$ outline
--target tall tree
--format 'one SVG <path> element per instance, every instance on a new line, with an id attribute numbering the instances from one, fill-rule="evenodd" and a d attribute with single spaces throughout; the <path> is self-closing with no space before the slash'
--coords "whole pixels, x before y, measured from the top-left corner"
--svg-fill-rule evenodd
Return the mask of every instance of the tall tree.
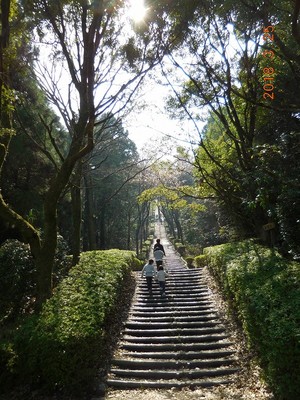
<path id="1" fill-rule="evenodd" d="M 121 122 L 112 117 L 101 126 L 99 126 L 96 135 L 96 144 L 94 149 L 86 159 L 84 165 L 84 182 L 83 189 L 85 202 L 84 217 L 85 245 L 85 249 L 108 248 L 114 247 L 125 248 L 132 248 L 131 238 L 132 232 L 131 229 L 129 239 L 127 230 L 135 213 L 133 211 L 136 194 L 135 182 L 142 169 L 136 148 L 134 144 L 128 137 L 128 133 L 123 127 Z"/>
<path id="2" fill-rule="evenodd" d="M 0 175 L 2 172 L 4 163 L 8 154 L 12 137 L 15 133 L 13 123 L 13 113 L 15 98 L 13 80 L 14 66 L 18 65 L 19 69 L 25 64 L 17 60 L 18 52 L 22 43 L 21 39 L 21 35 L 25 25 L 20 26 L 20 22 L 17 5 L 16 1 L 5 0 L 1 2 L 1 26 L 0 49 L 0 142 Z M 0 190 L 0 218 L 6 222 L 16 225 L 24 241 L 30 242 L 33 253 L 36 254 L 40 246 L 40 241 L 38 233 L 30 223 L 24 219 L 8 205 Z"/>
<path id="3" fill-rule="evenodd" d="M 299 67 L 298 63 L 299 49 L 297 34 L 299 27 L 299 8 L 296 2 L 284 2 L 279 8 L 276 2 L 246 1 L 241 4 L 230 2 L 207 2 L 200 3 L 194 10 L 193 18 L 188 21 L 184 44 L 177 52 L 173 52 L 170 58 L 181 75 L 182 92 L 175 90 L 175 97 L 168 105 L 173 112 L 179 105 L 180 113 L 194 121 L 196 127 L 201 115 L 214 115 L 213 121 L 209 120 L 208 129 L 200 131 L 200 151 L 195 155 L 196 163 L 203 185 L 209 185 L 221 201 L 226 203 L 232 214 L 238 217 L 248 232 L 258 235 L 264 235 L 263 225 L 271 220 L 276 223 L 279 242 L 283 239 L 282 231 L 291 238 L 291 231 L 298 231 L 295 215 L 293 224 L 290 216 L 283 217 L 282 200 L 287 194 L 283 180 L 279 182 L 278 178 L 283 175 L 287 178 L 288 170 L 282 175 L 283 161 L 283 147 L 280 143 L 283 136 L 290 137 L 288 141 L 290 148 L 285 147 L 285 151 L 297 151 L 296 145 L 299 129 L 298 113 L 299 107 Z M 293 181 L 293 199 L 299 198 L 299 182 Z M 281 162 L 276 165 L 268 158 L 276 153 Z M 289 233 L 280 221 L 291 222 Z M 290 171 L 299 170 L 294 161 L 289 157 L 292 163 Z M 169 71 L 164 74 L 170 83 L 172 79 Z M 276 211 L 279 207 L 282 213 L 280 217 Z M 178 24 L 178 19 L 174 18 L 174 25 Z M 290 37 L 286 35 L 287 30 L 291 32 Z M 276 129 L 273 123 L 276 119 Z"/>
<path id="4" fill-rule="evenodd" d="M 71 177 L 77 163 L 92 150 L 94 143 L 94 126 L 96 122 L 103 122 L 103 113 L 122 111 L 141 82 L 146 71 L 150 69 L 161 55 L 161 53 L 150 54 L 145 63 L 145 57 L 148 50 L 153 52 L 155 45 L 150 46 L 148 41 L 135 58 L 134 73 L 125 73 L 126 63 L 123 50 L 134 50 L 134 44 L 126 45 L 126 38 L 130 36 L 126 30 L 122 36 L 125 21 L 119 18 L 124 2 L 114 4 L 109 1 L 98 0 L 91 3 L 87 1 L 32 1 L 23 2 L 23 9 L 27 19 L 35 20 L 35 39 L 40 41 L 41 57 L 50 56 L 46 63 L 37 62 L 35 72 L 43 91 L 59 111 L 69 134 L 68 148 L 61 150 L 52 133 L 51 126 L 46 127 L 52 146 L 56 149 L 58 156 L 55 172 L 49 181 L 49 186 L 44 196 L 43 223 L 43 240 L 41 241 L 36 229 L 23 218 L 12 210 L 1 197 L 0 211 L 3 219 L 14 224 L 19 231 L 24 241 L 29 242 L 36 263 L 38 275 L 37 290 L 37 305 L 40 306 L 51 294 L 53 260 L 57 243 L 57 208 L 59 200 Z M 11 120 L 7 112 L 1 117 L 6 119 L 3 140 L 4 149 L 1 164 L 4 160 L 10 136 Z M 3 39 L 2 53 L 6 50 L 8 41 L 6 20 L 2 23 Z M 1 83 L 2 94 L 8 83 Z M 66 85 L 61 86 L 62 79 Z"/>

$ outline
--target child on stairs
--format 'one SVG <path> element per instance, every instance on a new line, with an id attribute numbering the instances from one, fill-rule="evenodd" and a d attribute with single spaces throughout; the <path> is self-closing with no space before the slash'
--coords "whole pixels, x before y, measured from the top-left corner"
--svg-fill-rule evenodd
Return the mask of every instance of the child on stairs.
<path id="1" fill-rule="evenodd" d="M 167 273 L 164 269 L 162 265 L 160 265 L 159 267 L 158 265 L 158 270 L 156 274 L 156 278 L 158 281 L 160 288 L 160 292 L 161 296 L 165 297 L 165 288 Z"/>
<path id="2" fill-rule="evenodd" d="M 147 286 L 148 290 L 151 295 L 152 293 L 152 282 L 153 278 L 155 275 L 154 260 L 152 259 L 150 259 L 147 264 L 143 267 L 142 272 L 142 277 L 146 276 Z"/>

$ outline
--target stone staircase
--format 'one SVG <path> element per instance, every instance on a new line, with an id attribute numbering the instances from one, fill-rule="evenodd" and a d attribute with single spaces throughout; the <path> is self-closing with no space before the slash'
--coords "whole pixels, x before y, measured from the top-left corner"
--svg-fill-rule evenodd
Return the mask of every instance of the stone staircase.
<path id="1" fill-rule="evenodd" d="M 166 288 L 166 297 L 161 297 L 158 284 L 154 282 L 152 297 L 147 290 L 145 279 L 139 279 L 134 299 L 117 352 L 115 353 L 107 379 L 107 386 L 121 389 L 138 388 L 159 388 L 206 387 L 230 383 L 238 369 L 232 346 L 212 301 L 210 292 L 203 279 L 201 269 L 186 269 L 180 257 L 169 243 L 165 245 L 167 256 L 165 264 L 169 272 Z"/>

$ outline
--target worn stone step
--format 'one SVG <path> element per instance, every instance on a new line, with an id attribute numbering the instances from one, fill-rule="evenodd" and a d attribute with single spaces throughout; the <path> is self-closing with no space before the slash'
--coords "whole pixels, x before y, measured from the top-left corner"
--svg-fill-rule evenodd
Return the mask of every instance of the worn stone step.
<path id="1" fill-rule="evenodd" d="M 118 377 L 142 378 L 153 379 L 193 379 L 209 377 L 217 377 L 229 375 L 237 372 L 237 368 L 222 368 L 222 367 L 210 369 L 180 370 L 155 370 L 151 369 L 145 370 L 136 370 L 130 369 L 130 370 L 118 368 L 111 368 L 111 373 Z"/>
<path id="2" fill-rule="evenodd" d="M 189 277 L 193 277 L 202 276 L 202 271 L 200 270 L 195 269 L 191 270 L 183 268 L 182 269 L 182 264 L 180 268 L 180 265 L 178 268 L 174 269 L 169 267 L 165 267 L 165 268 L 168 272 L 170 275 L 170 277 L 178 276 L 180 277 L 184 276 Z"/>
<path id="3" fill-rule="evenodd" d="M 135 308 L 140 307 L 142 308 L 147 307 L 153 307 L 160 306 L 165 308 L 170 307 L 182 307 L 183 309 L 188 307 L 201 306 L 209 304 L 211 304 L 208 297 L 199 298 L 179 299 L 173 299 L 159 298 L 161 297 L 153 298 L 142 301 L 140 300 L 135 303 Z"/>
<path id="4" fill-rule="evenodd" d="M 176 318 L 180 317 L 185 318 L 199 316 L 199 318 L 210 316 L 216 316 L 218 313 L 218 311 L 214 309 L 209 307 L 205 307 L 204 309 L 200 310 L 187 310 L 184 312 L 180 310 L 174 310 L 166 311 L 168 310 L 160 311 L 162 310 L 157 308 L 152 311 L 147 310 L 147 313 L 143 308 L 137 309 L 131 308 L 128 316 L 137 317 L 149 318 L 149 322 L 150 321 L 157 318 L 166 317 L 172 317 Z"/>
<path id="5" fill-rule="evenodd" d="M 201 359 L 187 360 L 146 360 L 118 359 L 114 359 L 112 363 L 113 367 L 125 369 L 140 370 L 149 370 L 155 368 L 160 370 L 165 369 L 176 369 L 174 370 L 193 368 L 216 368 L 233 365 L 237 360 L 233 358 L 223 358 L 221 359 L 213 359 L 205 360 Z"/>
<path id="6" fill-rule="evenodd" d="M 164 308 L 178 306 L 176 307 L 181 307 L 184 311 L 190 304 L 190 307 L 212 305 L 211 298 L 208 296 L 203 297 L 199 297 L 181 298 L 177 299 L 173 297 L 169 297 L 167 291 L 165 296 L 161 298 L 161 295 L 148 297 L 143 299 L 139 298 L 136 302 L 134 306 L 130 309 L 140 307 L 140 308 L 149 307 L 155 307 L 159 306 Z"/>
<path id="7" fill-rule="evenodd" d="M 176 316 L 170 315 L 156 316 L 155 321 L 148 317 L 148 315 L 144 317 L 140 315 L 141 316 L 135 315 L 130 315 L 126 323 L 134 324 L 135 323 L 139 324 L 140 323 L 146 325 L 150 323 L 175 323 L 173 324 L 180 323 L 206 323 L 204 322 L 220 323 L 215 313 L 211 314 L 206 314 L 201 316 L 197 314 L 195 315 L 190 315 Z"/>
<path id="8" fill-rule="evenodd" d="M 204 290 L 205 286 L 204 281 L 195 280 L 179 282 L 175 280 L 171 280 L 167 278 L 166 283 L 168 285 L 173 288 L 176 288 L 182 290 L 187 290 L 191 288 L 196 289 L 203 288 Z M 147 284 L 145 279 L 145 281 L 143 280 L 138 286 L 139 290 L 143 290 L 147 289 Z M 154 280 L 152 282 L 153 285 L 158 285 L 158 281 Z"/>
<path id="9" fill-rule="evenodd" d="M 160 359 L 158 360 L 165 359 L 184 360 L 207 359 L 224 358 L 232 356 L 235 352 L 231 350 L 222 350 L 218 349 L 210 350 L 202 350 L 201 348 L 199 352 L 193 351 L 170 351 L 172 352 L 166 351 L 162 352 L 160 351 L 150 352 L 152 351 L 146 352 L 141 351 L 127 352 L 125 351 L 122 353 L 125 358 L 134 359 L 132 358 L 145 359 Z"/>
<path id="10" fill-rule="evenodd" d="M 213 303 L 209 302 L 204 302 L 200 304 L 195 304 L 191 305 L 187 304 L 177 305 L 175 304 L 161 303 L 160 311 L 163 310 L 166 312 L 169 311 L 173 312 L 176 311 L 184 312 L 185 311 L 203 311 L 211 309 Z M 138 310 L 143 311 L 151 312 L 152 311 L 156 311 L 158 306 L 157 304 L 153 305 L 142 304 L 132 305 L 131 310 L 138 311 Z"/>
<path id="11" fill-rule="evenodd" d="M 172 287 L 167 284 L 166 285 L 166 290 L 168 294 L 169 297 L 176 298 L 185 297 L 206 296 L 211 295 L 210 291 L 206 289 L 198 290 L 194 290 L 193 288 L 187 289 L 183 289 Z M 137 298 L 146 298 L 149 296 L 149 292 L 147 287 L 140 289 L 136 294 Z M 152 295 L 159 294 L 160 289 L 159 285 L 153 284 L 152 287 Z"/>
<path id="12" fill-rule="evenodd" d="M 167 285 L 166 284 L 166 289 L 168 292 L 168 297 L 171 297 L 172 299 L 189 298 L 197 297 L 210 296 L 211 294 L 209 290 L 188 290 L 184 291 L 179 289 L 171 288 Z M 148 290 L 146 290 L 139 293 L 137 293 L 137 298 L 141 298 L 144 299 L 149 297 L 149 293 Z M 152 293 L 153 295 L 158 294 L 160 289 L 159 286 L 153 286 L 152 289 Z"/>
<path id="13" fill-rule="evenodd" d="M 117 389 L 137 389 L 139 388 L 143 389 L 147 388 L 160 389 L 170 389 L 174 388 L 178 389 L 187 388 L 193 389 L 199 387 L 205 388 L 223 385 L 232 383 L 232 380 L 227 378 L 219 379 L 211 379 L 213 378 L 202 380 L 187 380 L 183 381 L 173 380 L 169 380 L 165 381 L 161 380 L 157 380 L 153 381 L 149 380 L 141 380 L 119 379 L 114 379 L 110 378 L 106 381 L 108 385 Z"/>
<path id="14" fill-rule="evenodd" d="M 175 273 L 172 271 L 170 272 L 169 270 L 169 273 L 167 277 L 168 281 L 174 281 L 178 284 L 180 285 L 181 284 L 199 282 L 197 283 L 201 282 L 204 283 L 205 281 L 202 274 L 201 273 L 192 275 L 190 275 L 186 273 L 179 272 Z"/>
<path id="15" fill-rule="evenodd" d="M 126 342 L 122 342 L 121 345 L 122 348 L 128 351 L 147 352 L 160 351 L 158 352 L 167 351 L 196 351 L 209 350 L 224 349 L 227 347 L 232 346 L 232 342 L 228 342 L 224 341 L 215 342 L 189 343 L 178 342 L 168 343 L 163 342 L 159 343 L 152 343 Z"/>
<path id="16" fill-rule="evenodd" d="M 228 335 L 219 334 L 208 334 L 188 336 L 180 336 L 182 335 L 174 336 L 164 336 L 154 337 L 142 336 L 144 337 L 130 336 L 125 334 L 123 337 L 123 340 L 128 342 L 141 343 L 147 344 L 148 343 L 154 344 L 161 343 L 195 343 L 216 342 L 223 340 L 228 338 Z"/>
<path id="17" fill-rule="evenodd" d="M 180 280 L 180 278 L 175 277 L 171 278 L 167 276 L 166 281 L 169 285 L 173 287 L 177 287 L 183 289 L 188 289 L 189 287 L 198 288 L 207 288 L 207 284 L 204 279 L 199 278 L 191 279 L 184 279 Z M 138 289 L 147 287 L 146 279 L 144 278 L 140 278 L 142 279 L 138 282 L 137 287 Z M 157 282 L 155 278 L 152 281 L 153 284 L 157 284 Z"/>
<path id="18" fill-rule="evenodd" d="M 225 331 L 225 327 L 212 327 L 190 328 L 177 328 L 179 329 L 173 328 L 155 329 L 144 329 L 146 330 L 138 329 L 132 329 L 126 328 L 124 331 L 124 339 L 128 336 L 137 336 L 141 338 L 147 338 L 145 337 L 154 338 L 159 337 L 161 338 L 165 336 L 167 337 L 172 336 L 184 337 L 191 336 L 194 338 L 197 337 L 206 337 L 206 335 L 221 333 Z"/>
<path id="19" fill-rule="evenodd" d="M 149 323 L 149 320 L 143 322 L 137 321 L 127 321 L 126 324 L 127 329 L 137 330 L 150 331 L 154 330 L 171 329 L 181 330 L 186 328 L 190 329 L 195 328 L 203 328 L 216 327 L 222 324 L 218 321 L 213 321 L 215 322 L 209 321 L 175 321 L 174 319 L 167 322 L 153 322 Z"/>

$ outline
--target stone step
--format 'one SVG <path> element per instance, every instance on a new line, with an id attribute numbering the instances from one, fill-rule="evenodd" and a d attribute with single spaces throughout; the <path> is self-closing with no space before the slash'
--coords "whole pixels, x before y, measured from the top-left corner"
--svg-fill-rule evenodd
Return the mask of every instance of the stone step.
<path id="1" fill-rule="evenodd" d="M 149 319 L 144 319 L 143 321 L 139 320 L 130 320 L 126 322 L 126 329 L 135 329 L 140 330 L 142 329 L 146 331 L 156 329 L 181 329 L 190 328 L 188 329 L 197 328 L 207 328 L 221 325 L 221 321 L 212 321 L 210 320 L 200 321 L 197 319 L 187 319 L 185 322 L 184 319 L 178 320 L 169 318 L 163 319 L 162 317 L 162 321 L 157 321 L 153 322 L 152 320 L 149 325 Z"/>
<path id="2" fill-rule="evenodd" d="M 166 290 L 168 290 L 168 294 L 175 298 L 176 297 L 183 297 L 188 296 L 186 297 L 202 296 L 206 296 L 211 295 L 210 291 L 206 289 L 196 290 L 193 289 L 185 290 L 178 288 L 173 287 L 173 288 L 168 285 L 166 285 Z M 149 293 L 147 288 L 144 289 L 144 290 L 137 292 L 137 298 L 144 297 L 142 298 L 149 296 Z M 160 287 L 159 289 L 159 285 L 154 284 L 152 287 L 152 294 L 159 293 Z"/>
<path id="3" fill-rule="evenodd" d="M 202 306 L 206 304 L 213 304 L 209 301 L 209 297 L 198 298 L 174 299 L 168 297 L 167 300 L 165 297 L 161 298 L 160 296 L 156 298 L 154 297 L 146 299 L 145 300 L 141 299 L 135 303 L 134 307 L 153 307 L 159 305 L 163 306 L 164 308 L 169 307 L 176 306 L 180 307 L 195 306 Z"/>
<path id="4" fill-rule="evenodd" d="M 129 311 L 129 315 L 136 316 L 142 316 L 147 317 L 150 321 L 154 317 L 170 317 L 170 316 L 175 318 L 180 317 L 186 317 L 199 316 L 199 318 L 213 314 L 215 315 L 219 314 L 217 310 L 210 307 L 211 306 L 204 307 L 203 306 L 201 310 L 197 309 L 188 310 L 188 309 L 184 311 L 180 310 L 175 310 L 173 309 L 169 311 L 165 309 L 163 312 L 161 308 L 155 308 L 151 311 L 140 307 L 136 310 L 133 305 Z"/>
<path id="5" fill-rule="evenodd" d="M 229 375 L 237 372 L 237 368 L 222 368 L 222 367 L 210 369 L 180 370 L 155 370 L 151 369 L 145 370 L 122 369 L 112 367 L 110 373 L 118 377 L 142 378 L 153 379 L 179 379 L 183 380 L 186 379 L 195 379 L 209 377 L 217 377 Z"/>
<path id="6" fill-rule="evenodd" d="M 174 388 L 179 389 L 188 388 L 192 389 L 200 387 L 205 388 L 229 384 L 233 381 L 229 379 L 211 379 L 213 378 L 202 380 L 186 380 L 182 381 L 174 380 L 166 380 L 168 381 L 158 380 L 153 381 L 146 379 L 148 380 L 141 380 L 117 379 L 107 378 L 107 384 L 112 387 L 123 390 L 126 389 L 143 389 L 147 388 L 160 389 L 170 389 Z"/>
<path id="7" fill-rule="evenodd" d="M 232 356 L 234 353 L 234 351 L 228 350 L 222 350 L 217 349 L 213 350 L 200 350 L 199 352 L 193 351 L 174 351 L 170 352 L 166 351 L 162 352 L 160 351 L 150 352 L 152 351 L 146 352 L 138 352 L 136 351 L 132 352 L 127 352 L 125 351 L 121 354 L 127 359 L 131 359 L 135 358 L 142 359 L 156 359 L 163 360 L 161 359 L 174 360 L 185 360 L 208 359 L 212 359 L 224 357 L 225 358 Z"/>
<path id="8" fill-rule="evenodd" d="M 138 336 L 142 338 L 150 337 L 149 338 L 176 336 L 181 337 L 193 336 L 192 337 L 203 335 L 200 337 L 204 337 L 205 335 L 221 333 L 225 331 L 225 327 L 212 327 L 190 328 L 183 328 L 175 329 L 173 326 L 172 328 L 156 329 L 132 329 L 126 328 L 124 331 L 124 337 L 131 336 Z"/>
<path id="9" fill-rule="evenodd" d="M 234 375 L 237 371 L 233 348 L 233 344 L 230 340 L 225 328 L 219 317 L 209 289 L 203 277 L 201 269 L 189 270 L 183 266 L 182 260 L 169 244 L 166 250 L 168 255 L 165 264 L 169 272 L 166 284 L 166 297 L 161 297 L 158 282 L 153 279 L 152 294 L 148 290 L 145 278 L 139 278 L 134 298 L 116 354 L 113 360 L 107 380 L 107 384 L 112 387 L 121 389 L 142 388 L 187 388 L 208 387 L 232 382 Z"/>
<path id="10" fill-rule="evenodd" d="M 203 281 L 196 280 L 192 281 L 184 281 L 170 280 L 168 277 L 166 280 L 166 284 L 171 287 L 180 289 L 184 290 L 188 290 L 190 288 L 197 289 L 205 289 L 205 285 Z M 146 280 L 145 281 L 143 277 L 143 281 L 140 283 L 139 288 L 144 289 L 147 287 Z M 159 282 L 154 279 L 153 278 L 152 282 L 155 286 Z"/>
<path id="11" fill-rule="evenodd" d="M 192 287 L 188 288 L 184 288 L 172 286 L 167 283 L 166 284 L 166 290 L 168 290 L 168 293 L 174 296 L 183 296 L 188 295 L 186 296 L 203 295 L 211 295 L 211 292 L 207 289 L 203 289 L 197 290 L 196 288 Z M 144 296 L 142 297 L 149 295 L 148 287 L 144 286 L 146 287 L 140 287 L 138 291 L 136 293 L 137 297 Z M 160 288 L 158 283 L 153 283 L 152 286 L 152 292 L 154 293 L 158 293 Z"/>
<path id="12" fill-rule="evenodd" d="M 228 335 L 217 334 L 211 335 L 213 334 L 194 335 L 190 336 L 180 336 L 182 335 L 174 336 L 161 336 L 157 337 L 147 336 L 140 337 L 134 336 L 130 336 L 125 334 L 123 337 L 124 341 L 136 343 L 152 344 L 163 343 L 195 343 L 216 342 L 223 340 L 228 338 Z"/>
<path id="13" fill-rule="evenodd" d="M 160 311 L 163 310 L 166 312 L 169 311 L 173 312 L 174 311 L 182 311 L 180 312 L 189 311 L 205 311 L 211 309 L 212 305 L 212 302 L 201 302 L 201 304 L 191 304 L 193 305 L 185 304 L 177 305 L 176 303 L 172 304 L 169 304 L 164 302 L 160 302 L 159 304 L 156 303 L 152 305 L 153 304 L 147 305 L 149 304 L 137 304 L 132 306 L 131 309 L 132 310 L 136 311 L 140 310 L 141 311 L 145 311 L 149 312 L 157 310 L 157 306 L 161 304 Z"/>
<path id="14" fill-rule="evenodd" d="M 233 358 L 223 358 L 221 359 L 213 359 L 205 360 L 201 359 L 185 360 L 147 360 L 141 359 L 137 360 L 127 359 L 114 359 L 112 363 L 113 367 L 118 368 L 136 370 L 150 370 L 154 368 L 161 370 L 166 369 L 172 369 L 177 370 L 182 369 L 186 370 L 192 368 L 194 369 L 199 368 L 217 368 L 231 365 L 237 361 Z"/>
<path id="15" fill-rule="evenodd" d="M 170 351 L 176 352 L 183 351 L 189 352 L 187 351 L 201 351 L 223 349 L 232 346 L 233 342 L 219 341 L 221 342 L 195 343 L 184 343 L 180 342 L 174 343 L 148 343 L 126 342 L 122 342 L 121 345 L 122 348 L 128 351 L 145 352 L 150 352 L 157 351 L 161 352 Z"/>
<path id="16" fill-rule="evenodd" d="M 172 288 L 166 284 L 165 288 L 167 293 L 169 297 L 176 298 L 180 297 L 182 298 L 186 297 L 205 296 L 211 296 L 211 291 L 202 289 L 197 291 L 192 288 L 188 290 L 183 290 L 179 288 Z M 150 297 L 150 293 L 146 287 L 141 291 L 136 293 L 136 299 L 142 298 L 146 298 Z M 152 296 L 157 295 L 160 293 L 160 288 L 158 284 L 153 284 L 152 287 Z"/>

